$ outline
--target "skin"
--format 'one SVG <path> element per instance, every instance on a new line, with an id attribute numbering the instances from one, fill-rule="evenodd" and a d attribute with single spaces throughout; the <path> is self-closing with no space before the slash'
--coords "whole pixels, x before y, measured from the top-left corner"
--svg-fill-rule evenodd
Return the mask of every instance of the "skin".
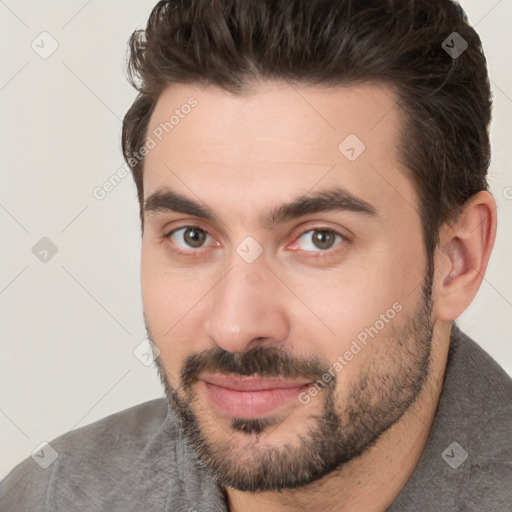
<path id="1" fill-rule="evenodd" d="M 403 308 L 336 376 L 332 393 L 336 412 L 345 420 L 351 391 L 360 388 L 363 374 L 379 385 L 369 406 L 378 407 L 379 393 L 396 392 L 396 380 L 404 368 L 416 368 L 426 343 L 430 346 L 429 374 L 421 384 L 415 400 L 405 406 L 399 418 L 361 453 L 319 479 L 292 489 L 254 493 L 226 487 L 230 510 L 249 512 L 259 510 L 384 511 L 392 503 L 410 477 L 425 447 L 442 387 L 452 321 L 465 312 L 480 287 L 494 241 L 496 229 L 496 204 L 491 194 L 482 191 L 471 198 L 457 222 L 441 227 L 441 242 L 434 255 L 433 302 L 426 317 L 432 329 L 429 338 L 416 334 L 397 341 L 425 302 L 422 293 L 427 267 L 416 193 L 395 149 L 400 136 L 401 118 L 391 89 L 375 84 L 328 88 L 274 82 L 259 84 L 241 98 L 215 87 L 173 83 L 162 94 L 149 122 L 148 135 L 193 95 L 199 104 L 146 155 L 144 174 L 144 200 L 166 187 L 211 208 L 221 220 L 209 222 L 192 215 L 163 210 L 144 212 L 141 276 L 145 320 L 151 340 L 161 352 L 158 362 L 169 401 L 173 391 L 190 407 L 207 442 L 228 448 L 223 452 L 228 470 L 241 459 L 243 470 L 250 471 L 265 451 L 300 446 L 299 434 L 306 436 L 326 407 L 327 390 L 322 390 L 306 404 L 294 400 L 268 416 L 274 423 L 257 434 L 232 430 L 232 420 L 219 412 L 197 381 L 187 396 L 179 376 L 189 357 L 219 347 L 231 354 L 246 354 L 253 349 L 280 349 L 295 362 L 313 356 L 328 367 L 349 349 L 352 341 L 397 302 Z M 322 212 L 288 220 L 270 229 L 259 224 L 260 216 L 296 196 L 338 185 L 375 207 L 375 217 L 351 211 Z M 310 255 L 323 252 L 312 241 L 311 230 L 332 229 L 344 235 L 318 259 Z M 186 244 L 181 230 L 173 238 L 165 237 L 171 230 L 197 225 L 210 236 L 199 249 Z M 350 133 L 363 141 L 367 149 L 352 163 L 337 148 Z M 251 264 L 241 258 L 235 249 L 250 235 L 264 250 Z M 179 256 L 178 248 L 188 252 Z"/>

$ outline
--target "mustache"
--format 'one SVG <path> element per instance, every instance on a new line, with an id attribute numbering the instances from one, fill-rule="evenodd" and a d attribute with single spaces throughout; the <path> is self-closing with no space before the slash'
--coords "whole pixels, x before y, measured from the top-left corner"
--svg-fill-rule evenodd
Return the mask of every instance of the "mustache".
<path id="1" fill-rule="evenodd" d="M 217 345 L 215 348 L 187 356 L 180 374 L 182 387 L 186 390 L 190 390 L 193 385 L 197 382 L 203 372 L 230 374 L 241 376 L 251 376 L 287 378 L 292 379 L 303 378 L 314 381 L 321 379 L 324 374 L 328 372 L 330 366 L 316 356 L 291 356 L 285 351 L 277 347 L 255 347 L 247 352 L 239 353 L 228 352 Z M 329 384 L 334 386 L 337 378 L 333 377 Z"/>

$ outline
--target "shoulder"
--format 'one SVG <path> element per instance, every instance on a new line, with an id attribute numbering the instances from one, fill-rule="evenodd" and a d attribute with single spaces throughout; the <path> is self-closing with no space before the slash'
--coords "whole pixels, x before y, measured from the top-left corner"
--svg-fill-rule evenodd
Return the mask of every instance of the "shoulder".
<path id="1" fill-rule="evenodd" d="M 90 458 L 95 457 L 97 461 L 108 456 L 109 461 L 123 460 L 131 449 L 140 449 L 146 447 L 162 430 L 169 412 L 167 402 L 164 398 L 161 398 L 145 402 L 113 414 L 78 429 L 70 431 L 54 439 L 49 444 L 58 453 L 59 457 L 78 459 Z M 171 431 L 166 430 L 166 434 L 173 435 Z"/>
<path id="2" fill-rule="evenodd" d="M 500 512 L 512 510 L 512 379 L 490 355 L 474 341 L 455 326 L 452 333 L 442 393 L 426 447 L 416 469 L 390 510 L 399 510 L 449 512 L 463 510 L 469 512 L 475 511 Z"/>
<path id="3" fill-rule="evenodd" d="M 487 420 L 482 428 L 476 433 L 471 448 L 472 463 L 469 468 L 467 492 L 464 501 L 465 509 L 469 511 L 486 510 L 495 511 L 512 511 L 512 404 L 509 404 L 495 415 Z"/>
<path id="4" fill-rule="evenodd" d="M 443 425 L 450 428 L 464 424 L 467 440 L 475 441 L 479 437 L 479 433 L 487 429 L 491 423 L 497 425 L 502 423 L 503 427 L 495 430 L 493 435 L 487 440 L 491 443 L 495 439 L 501 438 L 502 442 L 512 442 L 512 439 L 506 429 L 512 426 L 509 422 L 512 402 L 512 379 L 490 354 L 469 337 L 455 327 L 452 337 L 442 393 L 438 411 L 438 415 L 442 415 Z"/>
<path id="5" fill-rule="evenodd" d="M 496 511 L 512 511 L 512 393 L 504 393 L 503 387 L 507 388 L 506 380 L 501 386 L 493 385 L 488 389 L 489 397 L 480 399 L 495 402 L 494 409 L 488 410 L 482 407 L 480 411 L 480 420 L 468 437 L 467 459 L 469 463 L 465 471 L 465 485 L 461 497 L 461 501 L 468 512 L 486 510 L 491 512 Z M 503 402 L 499 403 L 500 396 L 504 397 Z M 499 397 L 493 397 L 493 393 Z"/>
<path id="6" fill-rule="evenodd" d="M 124 477 L 144 466 L 143 460 L 147 451 L 164 435 L 168 444 L 172 447 L 174 421 L 167 421 L 169 409 L 165 397 L 143 403 L 108 416 L 93 423 L 61 435 L 51 441 L 38 452 L 19 463 L 0 483 L 0 509 L 6 512 L 24 510 L 53 510 L 53 500 L 57 492 L 63 501 L 72 500 L 73 509 L 78 509 L 76 499 L 89 500 L 91 505 L 99 494 L 105 492 L 105 487 L 114 486 L 121 478 L 121 470 Z M 65 505 L 60 505 L 60 510 L 66 510 Z"/>
<path id="7" fill-rule="evenodd" d="M 446 377 L 445 384 L 448 388 L 443 405 L 442 413 L 445 420 L 441 429 L 446 445 L 450 437 L 460 445 L 460 466 L 445 468 L 452 473 L 460 473 L 462 484 L 457 502 L 467 511 L 478 510 L 498 511 L 512 510 L 512 379 L 492 357 L 474 341 L 457 329 L 454 333 L 449 362 L 451 367 Z M 452 452 L 447 447 L 444 451 L 444 462 L 448 462 Z"/>

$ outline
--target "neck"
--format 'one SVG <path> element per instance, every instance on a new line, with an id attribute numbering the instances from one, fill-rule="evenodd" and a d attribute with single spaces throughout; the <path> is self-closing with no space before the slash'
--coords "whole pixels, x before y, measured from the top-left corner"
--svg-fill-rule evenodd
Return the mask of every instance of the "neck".
<path id="1" fill-rule="evenodd" d="M 313 483 L 300 488 L 275 492 L 249 493 L 227 488 L 228 503 L 230 512 L 255 512 L 261 510 L 271 510 L 277 512 L 284 512 L 300 510 L 331 512 L 346 512 L 356 510 L 368 512 L 383 512 L 392 504 L 411 476 L 419 461 L 426 445 L 441 394 L 450 340 L 450 323 L 436 324 L 432 344 L 430 372 L 421 391 L 416 400 L 396 424 L 385 432 L 372 447 L 334 472 Z"/>

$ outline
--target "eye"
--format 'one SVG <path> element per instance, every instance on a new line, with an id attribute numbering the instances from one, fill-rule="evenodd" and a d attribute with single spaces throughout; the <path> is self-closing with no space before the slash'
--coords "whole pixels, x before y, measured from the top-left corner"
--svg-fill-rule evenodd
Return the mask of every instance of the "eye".
<path id="1" fill-rule="evenodd" d="M 337 232 L 329 228 L 321 228 L 320 227 L 305 231 L 299 236 L 296 243 L 299 247 L 298 248 L 307 252 L 326 252 L 334 246 L 337 240 L 340 242 L 338 245 L 347 240 L 344 236 Z M 305 241 L 301 247 L 300 240 L 302 239 Z"/>
<path id="2" fill-rule="evenodd" d="M 311 256 L 321 257 L 326 253 L 331 253 L 336 251 L 331 248 L 341 245 L 349 240 L 345 236 L 338 232 L 327 227 L 317 227 L 301 232 L 290 247 L 293 250 L 297 249 L 302 251 L 316 253 Z M 171 241 L 175 252 L 181 255 L 200 255 L 208 240 L 212 238 L 205 230 L 198 226 L 190 225 L 174 229 L 164 236 Z M 220 246 L 219 242 L 215 241 L 214 245 Z"/>
<path id="3" fill-rule="evenodd" d="M 211 237 L 204 230 L 197 226 L 187 226 L 173 230 L 165 236 L 165 237 L 170 239 L 178 248 L 177 253 L 195 252 L 199 251 L 189 251 L 192 249 L 201 249 L 206 240 Z"/>

